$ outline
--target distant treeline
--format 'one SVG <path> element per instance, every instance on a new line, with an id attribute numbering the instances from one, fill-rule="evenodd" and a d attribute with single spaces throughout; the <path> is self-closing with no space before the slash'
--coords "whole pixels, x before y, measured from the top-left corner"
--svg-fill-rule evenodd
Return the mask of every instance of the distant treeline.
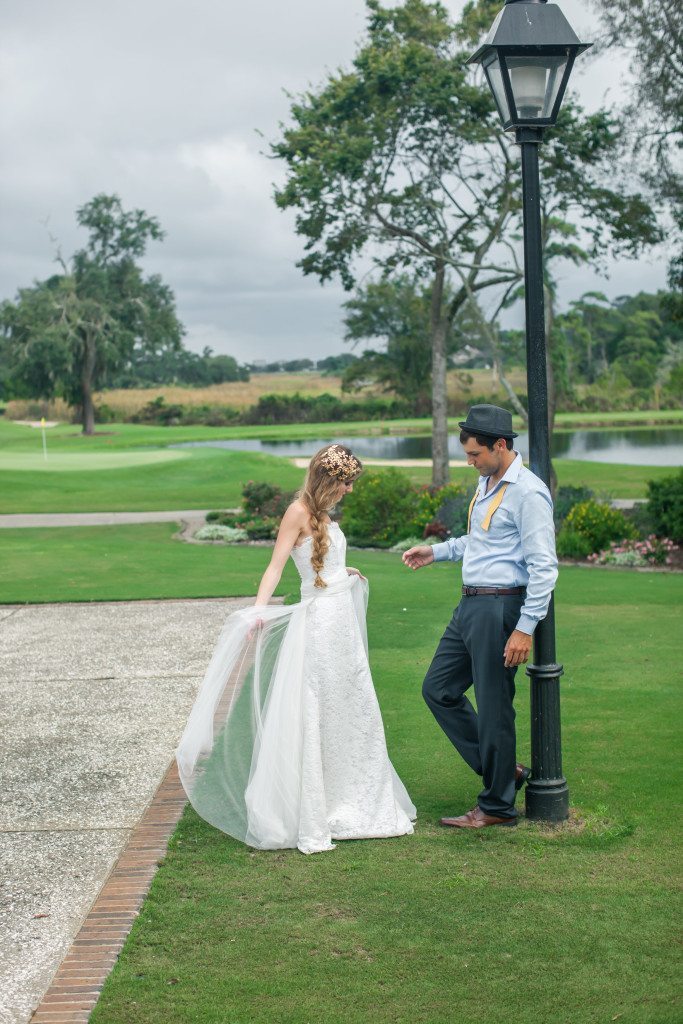
<path id="1" fill-rule="evenodd" d="M 232 356 L 215 354 L 207 346 L 201 355 L 184 348 L 154 352 L 145 351 L 135 352 L 129 363 L 118 371 L 107 375 L 103 388 L 135 388 L 163 385 L 202 387 L 228 382 L 249 381 L 251 374 L 284 372 L 291 373 L 310 371 L 331 375 L 340 375 L 359 358 L 349 352 L 315 361 L 307 358 L 269 362 L 262 361 L 241 364 Z"/>
<path id="2" fill-rule="evenodd" d="M 125 366 L 106 375 L 102 387 L 107 388 L 137 388 L 158 385 L 174 385 L 204 387 L 225 382 L 246 381 L 250 379 L 249 368 L 239 364 L 235 358 L 229 355 L 215 355 L 210 347 L 205 347 L 201 355 L 183 348 L 172 349 L 168 348 L 155 352 L 136 349 Z"/>
<path id="3" fill-rule="evenodd" d="M 291 395 L 262 395 L 256 404 L 244 410 L 238 410 L 229 406 L 205 405 L 185 405 L 178 403 L 168 403 L 163 396 L 159 396 L 145 405 L 140 411 L 128 415 L 103 403 L 96 408 L 97 421 L 101 423 L 125 421 L 169 426 L 199 424 L 212 426 L 339 422 L 392 419 L 410 417 L 413 413 L 410 403 L 400 399 L 377 397 L 368 397 L 358 400 L 343 400 L 329 393 L 311 396 L 295 393 Z"/>
<path id="4" fill-rule="evenodd" d="M 252 373 L 256 374 L 260 373 L 316 371 L 320 373 L 335 375 L 343 373 L 350 365 L 358 361 L 358 357 L 349 353 L 344 353 L 340 355 L 330 356 L 316 361 L 305 358 L 286 361 L 282 360 L 271 362 L 260 361 L 246 364 L 246 368 Z"/>

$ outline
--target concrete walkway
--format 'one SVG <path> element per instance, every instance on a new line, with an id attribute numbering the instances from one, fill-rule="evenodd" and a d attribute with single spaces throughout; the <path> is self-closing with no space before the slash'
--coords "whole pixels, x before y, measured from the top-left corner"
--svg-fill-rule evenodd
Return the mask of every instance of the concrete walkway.
<path id="1" fill-rule="evenodd" d="M 0 528 L 61 527 L 115 525 L 189 521 L 204 521 L 206 515 L 209 510 L 179 510 L 175 511 L 100 512 L 35 514 L 20 513 L 0 515 Z"/>
<path id="2" fill-rule="evenodd" d="M 165 774 L 223 622 L 229 612 L 250 602 L 248 598 L 219 600 L 151 601 L 0 607 L 0 775 L 3 781 L 0 804 L 0 1024 L 26 1024 L 120 853 Z"/>
<path id="3" fill-rule="evenodd" d="M 204 524 L 206 515 L 209 510 L 177 510 L 173 511 L 108 512 L 36 514 L 0 514 L 0 528 L 18 528 L 94 526 L 170 522 L 183 522 L 190 528 L 185 532 L 189 536 Z M 611 499 L 610 504 L 615 508 L 627 510 L 644 503 L 648 499 Z M 225 510 L 236 514 L 241 510 L 234 508 Z M 365 464 L 379 464 L 365 460 Z M 412 460 L 412 464 L 416 464 L 419 460 Z"/>

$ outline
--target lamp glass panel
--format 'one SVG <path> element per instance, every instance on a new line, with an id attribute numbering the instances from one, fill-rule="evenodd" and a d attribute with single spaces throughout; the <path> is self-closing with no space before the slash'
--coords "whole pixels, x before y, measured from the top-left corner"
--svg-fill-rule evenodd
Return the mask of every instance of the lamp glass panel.
<path id="1" fill-rule="evenodd" d="M 521 120 L 545 119 L 550 117 L 562 83 L 568 59 L 566 55 L 550 56 L 508 56 L 506 60 L 517 111 L 517 117 Z"/>
<path id="2" fill-rule="evenodd" d="M 504 86 L 500 62 L 497 53 L 489 60 L 484 62 L 483 66 L 489 86 L 492 92 L 497 105 L 500 116 L 504 123 L 511 120 L 512 114 L 510 110 Z"/>
<path id="3" fill-rule="evenodd" d="M 546 93 L 543 113 L 542 117 L 551 117 L 556 101 L 564 80 L 567 73 L 568 56 L 559 56 L 561 57 L 547 58 L 548 70 L 548 80 L 546 86 Z"/>

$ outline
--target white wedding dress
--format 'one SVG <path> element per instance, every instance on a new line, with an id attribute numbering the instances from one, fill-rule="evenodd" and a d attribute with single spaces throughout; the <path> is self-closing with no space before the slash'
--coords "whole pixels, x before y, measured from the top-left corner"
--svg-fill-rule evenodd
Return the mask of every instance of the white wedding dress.
<path id="1" fill-rule="evenodd" d="M 330 545 L 321 574 L 328 587 L 315 589 L 310 537 L 291 553 L 301 577 L 301 602 L 295 605 L 245 609 L 228 617 L 176 753 L 181 781 L 196 811 L 212 824 L 250 845 L 262 849 L 295 848 L 306 854 L 334 849 L 334 839 L 385 838 L 413 833 L 414 807 L 388 756 L 382 721 L 368 662 L 365 617 L 368 583 L 346 573 L 346 540 L 340 528 L 334 523 L 328 526 Z M 254 628 L 257 615 L 263 624 Z"/>

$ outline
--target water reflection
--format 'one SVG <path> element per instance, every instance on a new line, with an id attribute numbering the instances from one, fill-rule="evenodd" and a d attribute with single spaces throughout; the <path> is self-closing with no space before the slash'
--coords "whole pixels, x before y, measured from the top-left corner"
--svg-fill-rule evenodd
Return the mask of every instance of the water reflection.
<path id="1" fill-rule="evenodd" d="M 551 447 L 553 457 L 577 460 L 639 465 L 683 466 L 683 428 L 675 427 L 660 428 L 609 430 L 581 430 L 555 433 L 552 438 Z M 363 459 L 431 459 L 431 436 L 386 436 L 339 437 L 335 440 L 350 447 Z M 288 457 L 309 457 L 330 440 L 318 438 L 296 441 L 242 439 L 183 443 L 170 447 L 214 447 L 265 453 Z M 456 433 L 449 436 L 449 454 L 452 459 L 460 459 L 464 456 Z M 515 446 L 526 458 L 528 454 L 528 433 L 523 433 L 515 440 Z"/>

